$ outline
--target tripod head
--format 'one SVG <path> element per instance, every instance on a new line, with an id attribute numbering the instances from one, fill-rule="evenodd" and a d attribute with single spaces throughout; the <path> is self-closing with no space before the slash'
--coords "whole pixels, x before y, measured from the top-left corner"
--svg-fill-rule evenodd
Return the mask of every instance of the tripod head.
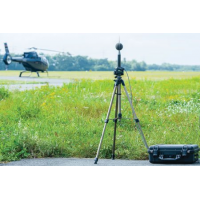
<path id="1" fill-rule="evenodd" d="M 116 49 L 119 51 L 118 56 L 118 65 L 116 69 L 114 71 L 114 75 L 116 75 L 116 77 L 120 76 L 120 78 L 123 74 L 124 76 L 124 69 L 125 68 L 121 67 L 121 55 L 120 50 L 124 49 L 123 48 L 123 45 L 121 43 L 117 43 L 116 45 Z"/>

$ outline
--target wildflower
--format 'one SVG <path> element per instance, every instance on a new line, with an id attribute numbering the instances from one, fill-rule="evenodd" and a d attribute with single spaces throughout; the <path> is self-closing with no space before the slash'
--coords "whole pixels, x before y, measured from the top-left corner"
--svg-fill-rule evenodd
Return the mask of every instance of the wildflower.
<path id="1" fill-rule="evenodd" d="M 43 102 L 41 106 L 45 106 L 46 104 L 46 102 Z"/>

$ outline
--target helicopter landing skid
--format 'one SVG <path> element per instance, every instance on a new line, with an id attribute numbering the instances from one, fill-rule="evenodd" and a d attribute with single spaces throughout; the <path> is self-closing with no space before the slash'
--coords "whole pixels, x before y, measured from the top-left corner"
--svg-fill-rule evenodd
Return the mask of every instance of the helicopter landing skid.
<path id="1" fill-rule="evenodd" d="M 26 72 L 29 72 L 27 71 L 24 71 L 20 72 L 19 78 L 20 77 L 22 77 L 22 74 Z M 37 71 L 34 72 L 37 73 L 37 76 L 40 77 L 39 72 Z M 30 77 L 32 73 L 32 71 L 29 76 Z"/>

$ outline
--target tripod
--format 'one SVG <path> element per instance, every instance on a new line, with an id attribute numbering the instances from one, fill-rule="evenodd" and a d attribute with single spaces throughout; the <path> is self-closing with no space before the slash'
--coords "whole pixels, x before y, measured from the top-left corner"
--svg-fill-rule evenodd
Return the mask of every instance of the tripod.
<path id="1" fill-rule="evenodd" d="M 128 99 L 129 103 L 131 107 L 133 118 L 136 124 L 136 126 L 141 136 L 145 146 L 148 150 L 148 146 L 146 141 L 142 130 L 140 125 L 139 120 L 136 115 L 135 111 L 133 107 L 132 102 L 127 91 L 125 84 L 121 76 L 124 75 L 124 69 L 125 68 L 121 67 L 121 57 L 120 50 L 122 50 L 123 46 L 120 42 L 116 45 L 116 49 L 119 51 L 118 58 L 118 67 L 115 69 L 114 74 L 116 79 L 113 81 L 115 81 L 114 88 L 111 99 L 105 122 L 100 141 L 95 159 L 94 164 L 97 164 L 100 150 L 103 140 L 106 129 L 106 127 L 109 121 L 109 118 L 115 95 L 116 95 L 115 117 L 114 120 L 114 134 L 112 152 L 112 157 L 111 157 L 114 161 L 115 157 L 115 147 L 116 139 L 117 123 L 119 120 L 120 122 L 122 118 L 121 107 L 121 84 L 123 87 L 125 92 Z"/>

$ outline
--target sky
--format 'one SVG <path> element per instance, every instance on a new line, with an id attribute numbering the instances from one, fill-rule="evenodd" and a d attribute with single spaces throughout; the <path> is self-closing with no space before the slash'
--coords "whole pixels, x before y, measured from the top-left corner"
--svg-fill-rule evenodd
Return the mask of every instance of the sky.
<path id="1" fill-rule="evenodd" d="M 144 61 L 148 64 L 158 64 L 167 63 L 185 65 L 200 65 L 200 33 L 154 33 L 90 33 L 0 33 L 0 54 L 4 54 L 4 42 L 7 42 L 11 53 L 22 53 L 30 47 L 34 47 L 53 50 L 69 52 L 74 55 L 78 55 L 87 56 L 93 58 L 107 58 L 110 60 L 117 60 L 117 56 L 118 52 L 115 48 L 116 43 L 120 40 L 124 47 L 121 52 L 122 58 L 126 58 L 126 60 L 136 60 L 139 62 Z"/>

